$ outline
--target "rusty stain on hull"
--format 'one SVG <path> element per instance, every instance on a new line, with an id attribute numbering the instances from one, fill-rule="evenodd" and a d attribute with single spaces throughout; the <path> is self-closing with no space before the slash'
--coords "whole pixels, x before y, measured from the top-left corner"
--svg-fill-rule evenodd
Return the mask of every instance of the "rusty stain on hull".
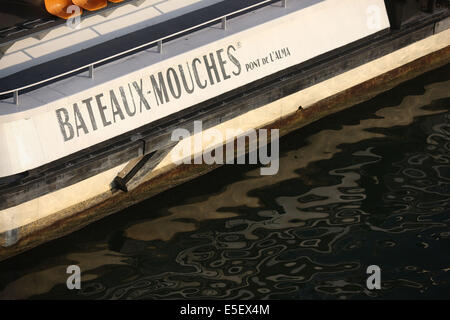
<path id="1" fill-rule="evenodd" d="M 164 173 L 154 177 L 127 193 L 116 191 L 98 197 L 69 208 L 42 220 L 37 221 L 18 230 L 20 240 L 11 247 L 0 247 L 0 261 L 35 247 L 43 243 L 65 236 L 109 215 L 120 211 L 128 207 L 211 171 L 219 167 L 221 165 L 188 165 L 184 164 Z M 393 70 L 387 72 L 339 93 L 317 102 L 306 109 L 301 109 L 291 115 L 263 127 L 280 129 L 280 137 L 307 125 L 326 116 L 340 111 L 368 100 L 385 91 L 389 90 L 403 82 L 414 78 L 422 74 L 450 63 L 450 45 L 442 49 L 422 57 Z"/>

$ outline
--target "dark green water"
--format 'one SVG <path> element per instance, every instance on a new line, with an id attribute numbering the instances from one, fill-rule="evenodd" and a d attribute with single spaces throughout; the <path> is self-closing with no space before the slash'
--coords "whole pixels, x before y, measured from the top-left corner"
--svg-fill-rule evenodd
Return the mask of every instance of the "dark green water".
<path id="1" fill-rule="evenodd" d="M 224 166 L 213 172 L 87 227 L 80 231 L 0 263 L 0 298 L 137 299 L 266 299 L 295 299 L 450 298 L 450 64 L 404 84 L 365 103 L 317 122 L 282 138 L 280 145 L 280 172 L 274 176 L 260 176 L 257 165 Z M 66 286 L 66 267 L 73 264 L 79 265 L 82 271 L 82 290 L 69 291 Z M 377 264 L 381 269 L 381 290 L 368 290 L 366 286 L 366 267 Z"/>

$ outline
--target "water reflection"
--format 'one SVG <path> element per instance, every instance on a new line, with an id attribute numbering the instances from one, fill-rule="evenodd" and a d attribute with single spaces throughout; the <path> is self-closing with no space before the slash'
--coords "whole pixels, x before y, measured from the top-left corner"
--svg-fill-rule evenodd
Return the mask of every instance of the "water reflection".
<path id="1" fill-rule="evenodd" d="M 280 170 L 276 176 L 260 176 L 257 166 L 227 166 L 77 232 L 0 264 L 0 298 L 28 297 L 33 298 L 157 299 L 200 298 L 235 299 L 339 299 L 379 297 L 386 298 L 450 298 L 449 220 L 450 204 L 450 65 L 404 84 L 355 108 L 327 118 L 285 137 L 281 144 Z M 67 291 L 65 268 L 70 264 L 79 264 L 83 272 L 82 291 Z M 382 290 L 372 292 L 366 288 L 366 266 L 378 264 L 382 270 Z"/>

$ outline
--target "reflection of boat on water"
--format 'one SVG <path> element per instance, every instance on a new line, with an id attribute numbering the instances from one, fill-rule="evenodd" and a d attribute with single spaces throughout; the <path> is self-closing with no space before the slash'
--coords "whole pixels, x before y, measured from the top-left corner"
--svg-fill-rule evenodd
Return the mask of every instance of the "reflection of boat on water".
<path id="1" fill-rule="evenodd" d="M 318 0 L 302 1 L 222 1 L 218 0 L 178 1 L 130 1 L 107 4 L 97 11 L 84 10 L 77 25 L 47 14 L 19 22 L 0 30 L 0 147 L 3 153 L 0 163 L 0 256 L 6 257 L 77 229 L 86 224 L 211 169 L 207 166 L 177 166 L 170 161 L 174 143 L 170 138 L 171 131 L 179 127 L 193 130 L 193 120 L 202 120 L 204 130 L 249 129 L 270 126 L 280 128 L 284 133 L 328 114 L 350 106 L 413 76 L 447 63 L 450 58 L 450 40 L 448 12 L 445 1 L 410 1 L 403 2 L 383 1 Z M 32 7 L 42 9 L 42 2 L 36 1 Z"/>
<path id="2" fill-rule="evenodd" d="M 371 248 L 374 242 L 389 251 L 397 250 L 396 265 L 417 265 L 417 272 L 423 275 L 420 257 L 432 248 L 441 252 L 444 246 L 416 247 L 415 255 L 405 248 L 416 235 L 439 235 L 439 220 L 447 217 L 438 211 L 447 197 L 445 191 L 436 199 L 436 188 L 442 181 L 434 167 L 445 153 L 445 139 L 436 139 L 436 135 L 447 122 L 445 116 L 449 99 L 449 65 L 428 73 L 358 106 L 362 110 L 355 116 L 350 110 L 317 122 L 307 129 L 294 132 L 281 141 L 283 153 L 280 158 L 280 170 L 276 176 L 261 176 L 254 166 L 227 167 L 212 173 L 213 179 L 221 182 L 211 186 L 211 178 L 204 177 L 125 210 L 118 216 L 60 240 L 38 251 L 44 258 L 30 266 L 28 254 L 2 262 L 5 278 L 13 279 L 0 293 L 0 298 L 19 299 L 44 294 L 46 298 L 67 298 L 73 295 L 65 290 L 55 290 L 58 284 L 65 284 L 65 260 L 75 261 L 84 273 L 102 267 L 90 280 L 84 280 L 81 295 L 87 298 L 129 297 L 166 298 L 182 295 L 184 290 L 215 287 L 217 291 L 197 291 L 196 297 L 238 298 L 244 287 L 253 299 L 279 298 L 296 287 L 296 293 L 305 285 L 334 288 L 338 293 L 344 279 L 352 284 L 355 272 L 365 273 L 365 261 L 373 259 L 372 251 L 360 248 Z M 423 168 L 422 161 L 426 161 L 427 185 L 419 176 L 408 177 L 404 175 Z M 333 272 L 338 280 L 337 287 L 320 279 L 320 274 Z M 356 280 L 352 292 L 363 296 L 374 295 Z M 260 284 L 255 278 L 270 280 L 271 285 L 290 284 L 260 291 Z M 116 268 L 129 268 L 128 276 L 117 278 Z M 171 288 L 151 285 L 151 283 L 179 283 Z M 399 131 L 408 136 L 406 142 L 398 139 Z M 413 280 L 409 272 L 398 278 Z M 342 258 L 341 251 L 357 252 Z M 432 271 L 434 275 L 446 274 L 438 268 Z M 388 164 L 387 171 L 378 169 L 382 163 Z M 371 200 L 383 194 L 381 202 Z M 21 277 L 10 269 L 19 268 Z M 420 129 L 411 134 L 411 126 Z M 446 266 L 445 261 L 438 259 L 440 265 Z M 400 242 L 406 233 L 408 241 Z M 327 297 L 334 292 L 322 292 Z M 424 151 L 438 144 L 436 149 Z M 347 278 L 341 271 L 349 272 Z"/>

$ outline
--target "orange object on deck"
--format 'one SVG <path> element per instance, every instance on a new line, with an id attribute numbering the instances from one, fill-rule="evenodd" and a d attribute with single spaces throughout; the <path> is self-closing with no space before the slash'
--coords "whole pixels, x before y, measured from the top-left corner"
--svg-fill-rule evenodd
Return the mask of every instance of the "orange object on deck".
<path id="1" fill-rule="evenodd" d="M 107 6 L 107 0 L 72 0 L 74 4 L 80 7 L 89 11 L 93 11 L 101 9 Z"/>
<path id="2" fill-rule="evenodd" d="M 107 0 L 110 2 L 117 3 L 122 2 L 125 0 Z"/>
<path id="3" fill-rule="evenodd" d="M 73 5 L 72 1 L 70 0 L 45 0 L 45 7 L 47 11 L 51 14 L 64 19 L 68 19 L 82 14 L 82 9 L 76 10 L 68 10 L 69 6 Z"/>

